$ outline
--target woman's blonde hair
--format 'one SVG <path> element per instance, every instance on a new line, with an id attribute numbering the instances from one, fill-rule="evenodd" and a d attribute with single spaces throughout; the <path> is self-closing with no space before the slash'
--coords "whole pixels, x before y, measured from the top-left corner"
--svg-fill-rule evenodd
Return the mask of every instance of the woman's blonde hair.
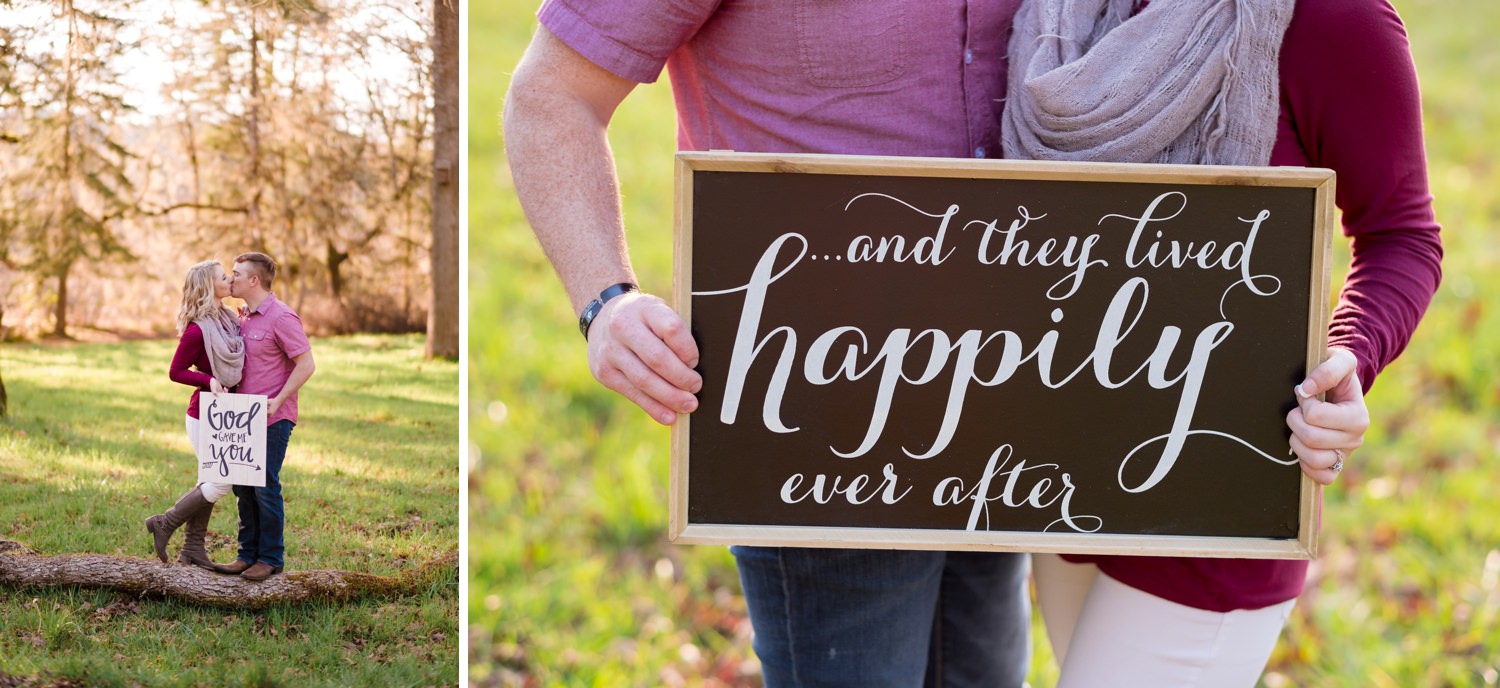
<path id="1" fill-rule="evenodd" d="M 177 331 L 180 337 L 188 323 L 204 318 L 228 319 L 232 322 L 235 314 L 215 296 L 216 270 L 222 270 L 222 265 L 216 261 L 209 260 L 191 266 L 184 281 L 182 301 L 177 319 Z"/>

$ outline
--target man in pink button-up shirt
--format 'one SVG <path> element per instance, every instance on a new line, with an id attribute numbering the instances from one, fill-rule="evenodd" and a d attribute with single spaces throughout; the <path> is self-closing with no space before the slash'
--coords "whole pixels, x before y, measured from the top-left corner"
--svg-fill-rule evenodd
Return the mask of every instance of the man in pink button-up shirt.
<path id="1" fill-rule="evenodd" d="M 316 370 L 310 346 L 299 316 L 270 291 L 277 271 L 276 262 L 264 253 L 250 252 L 235 257 L 230 294 L 247 302 L 247 309 L 241 321 L 241 334 L 245 343 L 245 360 L 242 381 L 236 393 L 257 394 L 268 396 L 266 482 L 264 487 L 234 486 L 239 508 L 239 548 L 236 562 L 214 566 L 216 571 L 260 582 L 284 568 L 284 506 L 279 475 L 293 428 L 297 421 L 297 392 Z"/>
<path id="2" fill-rule="evenodd" d="M 663 425 L 697 409 L 698 351 L 687 325 L 663 300 L 638 287 L 628 255 L 616 173 L 605 132 L 616 108 L 638 83 L 654 81 L 665 67 L 672 80 L 681 150 L 1000 158 L 999 116 L 1006 83 L 1006 40 L 1018 0 L 823 0 L 795 2 L 724 0 L 546 0 L 538 14 L 541 26 L 514 75 L 504 113 L 505 142 L 516 190 L 532 227 L 567 289 L 585 335 L 591 370 L 602 383 L 625 396 Z M 1029 626 L 1025 555 L 982 552 L 921 552 L 733 547 L 755 632 L 754 644 L 767 686 L 982 686 L 1019 687 L 1027 674 Z"/>

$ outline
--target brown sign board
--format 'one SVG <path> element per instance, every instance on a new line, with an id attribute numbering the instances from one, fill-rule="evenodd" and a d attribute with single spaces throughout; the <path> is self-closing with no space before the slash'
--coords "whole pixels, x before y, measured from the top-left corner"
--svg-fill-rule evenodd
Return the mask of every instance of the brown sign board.
<path id="1" fill-rule="evenodd" d="M 1146 165 L 682 152 L 677 163 L 676 303 L 700 347 L 700 407 L 674 425 L 669 536 L 680 543 L 1296 558 L 1314 557 L 1320 492 L 1290 454 L 1285 416 L 1295 404 L 1292 389 L 1325 353 L 1334 177 L 1325 169 Z"/>

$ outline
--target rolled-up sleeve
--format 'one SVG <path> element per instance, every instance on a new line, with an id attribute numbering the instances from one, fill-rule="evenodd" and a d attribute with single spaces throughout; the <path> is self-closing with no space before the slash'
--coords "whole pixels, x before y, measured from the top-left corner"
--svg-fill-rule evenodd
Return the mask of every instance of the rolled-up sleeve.
<path id="1" fill-rule="evenodd" d="M 294 358 L 312 350 L 299 316 L 292 312 L 288 311 L 281 314 L 274 323 L 272 333 L 277 343 L 287 358 Z"/>
<path id="2" fill-rule="evenodd" d="M 539 22 L 572 49 L 600 67 L 620 77 L 640 83 L 651 83 L 657 80 L 671 54 L 681 45 L 691 39 L 718 7 L 720 0 L 674 0 L 667 2 L 648 0 L 547 0 L 538 11 Z"/>

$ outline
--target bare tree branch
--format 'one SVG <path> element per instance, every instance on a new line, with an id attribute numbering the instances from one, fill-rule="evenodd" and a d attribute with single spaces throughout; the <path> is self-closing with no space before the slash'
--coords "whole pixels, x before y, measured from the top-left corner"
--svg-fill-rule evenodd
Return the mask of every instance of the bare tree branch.
<path id="1" fill-rule="evenodd" d="M 140 214 L 150 216 L 162 216 L 181 209 L 191 209 L 210 210 L 228 213 L 249 214 L 249 208 L 242 206 L 223 206 L 211 204 L 195 203 L 179 203 L 159 209 L 143 209 Z"/>

